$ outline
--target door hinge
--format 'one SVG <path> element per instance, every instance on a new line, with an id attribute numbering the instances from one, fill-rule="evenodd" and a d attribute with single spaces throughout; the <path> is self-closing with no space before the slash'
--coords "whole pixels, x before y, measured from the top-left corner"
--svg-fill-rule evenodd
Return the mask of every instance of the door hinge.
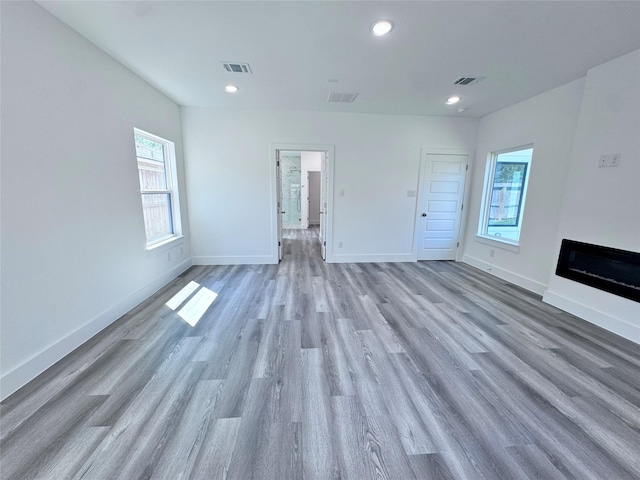
<path id="1" fill-rule="evenodd" d="M 461 207 L 461 211 L 462 211 L 464 206 L 462 203 Z"/>
<path id="2" fill-rule="evenodd" d="M 279 240 L 278 245 L 279 246 L 281 246 L 281 242 Z"/>
<path id="3" fill-rule="evenodd" d="M 326 241 L 324 241 L 323 244 L 323 246 L 326 246 Z"/>
<path id="4" fill-rule="evenodd" d="M 465 170 L 468 171 L 468 169 L 469 165 L 467 163 Z"/>
<path id="5" fill-rule="evenodd" d="M 457 247 L 459 247 L 459 242 L 457 242 Z"/>
<path id="6" fill-rule="evenodd" d="M 278 167 L 280 166 L 280 162 L 278 159 L 276 163 Z"/>

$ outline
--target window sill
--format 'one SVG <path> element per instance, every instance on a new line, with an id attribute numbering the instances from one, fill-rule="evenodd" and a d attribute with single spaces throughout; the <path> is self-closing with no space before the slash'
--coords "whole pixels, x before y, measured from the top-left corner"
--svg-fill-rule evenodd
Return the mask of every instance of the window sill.
<path id="1" fill-rule="evenodd" d="M 160 254 L 165 252 L 172 248 L 182 244 L 184 239 L 184 235 L 175 235 L 164 240 L 145 247 L 148 256 L 152 256 Z"/>
<path id="2" fill-rule="evenodd" d="M 514 252 L 519 253 L 519 243 L 514 241 L 504 239 L 500 239 L 499 237 L 479 235 L 476 235 L 476 242 L 482 243 Z"/>

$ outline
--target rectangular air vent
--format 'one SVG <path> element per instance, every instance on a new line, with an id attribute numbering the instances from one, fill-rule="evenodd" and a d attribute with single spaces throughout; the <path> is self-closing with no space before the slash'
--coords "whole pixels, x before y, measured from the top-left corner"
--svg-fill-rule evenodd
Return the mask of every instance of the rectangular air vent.
<path id="1" fill-rule="evenodd" d="M 452 84 L 457 85 L 466 86 L 476 84 L 478 83 L 486 77 L 461 77 Z"/>
<path id="2" fill-rule="evenodd" d="M 352 103 L 357 97 L 358 93 L 343 93 L 331 92 L 328 98 L 327 102 L 340 103 Z"/>
<path id="3" fill-rule="evenodd" d="M 225 62 L 221 62 L 225 70 L 229 72 L 238 73 L 251 73 L 251 69 L 248 63 L 237 63 Z"/>

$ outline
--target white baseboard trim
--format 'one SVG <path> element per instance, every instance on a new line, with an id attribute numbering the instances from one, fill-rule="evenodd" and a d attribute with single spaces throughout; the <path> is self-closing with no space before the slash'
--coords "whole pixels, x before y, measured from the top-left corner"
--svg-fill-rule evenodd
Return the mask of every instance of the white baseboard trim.
<path id="1" fill-rule="evenodd" d="M 191 259 L 188 259 L 95 317 L 91 320 L 55 343 L 39 352 L 18 366 L 2 375 L 0 379 L 1 388 L 0 397 L 3 400 L 67 355 L 84 343 L 170 282 L 192 265 Z"/>
<path id="2" fill-rule="evenodd" d="M 565 297 L 550 291 L 546 291 L 543 296 L 543 301 L 560 309 L 576 316 L 586 321 L 601 327 L 633 342 L 640 344 L 640 326 L 633 325 L 626 321 L 612 316 L 608 314 Z"/>
<path id="3" fill-rule="evenodd" d="M 244 256 L 193 256 L 193 265 L 240 265 L 275 264 L 279 263 L 277 257 L 270 255 L 248 255 Z"/>
<path id="4" fill-rule="evenodd" d="M 465 254 L 463 257 L 463 262 L 516 285 L 542 296 L 548 286 L 529 278 L 501 268 Z"/>
<path id="5" fill-rule="evenodd" d="M 300 224 L 283 224 L 282 227 L 284 229 L 303 229 L 303 226 Z"/>
<path id="6" fill-rule="evenodd" d="M 327 263 L 387 263 L 410 262 L 416 262 L 416 255 L 411 253 L 405 254 L 334 254 L 327 255 Z"/>

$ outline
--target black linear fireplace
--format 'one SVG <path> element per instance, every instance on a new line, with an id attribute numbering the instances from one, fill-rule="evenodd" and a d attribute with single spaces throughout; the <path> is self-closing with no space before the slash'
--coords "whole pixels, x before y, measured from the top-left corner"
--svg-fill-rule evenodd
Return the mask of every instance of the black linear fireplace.
<path id="1" fill-rule="evenodd" d="M 563 239 L 556 271 L 556 275 L 570 279 L 635 301 L 640 303 L 640 253 L 616 249 Z"/>

